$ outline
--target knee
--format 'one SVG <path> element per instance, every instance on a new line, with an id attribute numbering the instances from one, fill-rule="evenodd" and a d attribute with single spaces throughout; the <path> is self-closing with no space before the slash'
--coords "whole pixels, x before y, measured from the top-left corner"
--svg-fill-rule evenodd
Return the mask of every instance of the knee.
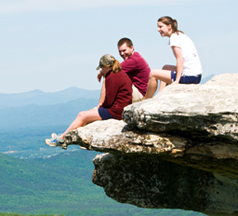
<path id="1" fill-rule="evenodd" d="M 151 79 L 155 79 L 155 78 L 157 74 L 157 70 L 152 70 L 149 75 L 150 80 Z"/>
<path id="2" fill-rule="evenodd" d="M 80 112 L 79 114 L 78 112 L 77 119 L 82 119 L 83 121 L 84 117 L 85 117 L 84 112 Z"/>

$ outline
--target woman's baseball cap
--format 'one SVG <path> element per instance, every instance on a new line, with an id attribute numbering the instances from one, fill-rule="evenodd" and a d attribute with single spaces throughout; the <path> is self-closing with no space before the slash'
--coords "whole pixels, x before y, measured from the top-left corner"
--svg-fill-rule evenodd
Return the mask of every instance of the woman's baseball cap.
<path id="1" fill-rule="evenodd" d="M 106 54 L 100 58 L 99 65 L 96 69 L 97 70 L 99 70 L 101 67 L 109 65 L 112 66 L 114 64 L 115 60 L 115 59 L 112 55 L 108 54 Z"/>

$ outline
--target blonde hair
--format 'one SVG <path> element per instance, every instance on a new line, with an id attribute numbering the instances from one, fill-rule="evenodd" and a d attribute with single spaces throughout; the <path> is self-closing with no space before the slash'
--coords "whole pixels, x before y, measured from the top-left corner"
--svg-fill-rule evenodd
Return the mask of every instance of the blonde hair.
<path id="1" fill-rule="evenodd" d="M 178 30 L 178 24 L 176 19 L 172 19 L 172 18 L 168 16 L 165 16 L 160 18 L 159 17 L 158 22 L 161 22 L 165 24 L 166 25 L 171 25 L 172 31 L 172 33 L 175 33 L 175 31 L 178 35 L 178 32 L 184 33 L 182 31 Z"/>
<path id="2" fill-rule="evenodd" d="M 113 73 L 117 73 L 121 71 L 121 65 L 118 60 L 115 59 L 113 63 L 113 65 L 107 65 L 104 67 L 111 68 Z"/>

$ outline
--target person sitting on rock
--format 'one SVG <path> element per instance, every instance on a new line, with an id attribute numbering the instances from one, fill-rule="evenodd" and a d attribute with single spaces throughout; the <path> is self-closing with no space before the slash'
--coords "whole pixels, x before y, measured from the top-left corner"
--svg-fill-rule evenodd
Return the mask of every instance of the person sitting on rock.
<path id="1" fill-rule="evenodd" d="M 150 72 L 149 80 L 146 94 L 144 99 L 152 98 L 157 88 L 157 80 L 160 80 L 159 92 L 163 90 L 168 84 L 179 84 L 177 83 L 186 84 L 196 84 L 200 83 L 202 74 L 202 68 L 198 54 L 196 49 L 192 40 L 181 31 L 177 30 L 177 21 L 171 17 L 165 16 L 158 19 L 158 31 L 162 37 L 169 37 L 170 41 L 169 43 L 172 49 L 175 56 L 177 62 L 176 66 L 170 65 L 165 65 L 162 70 L 158 69 L 155 69 Z"/>
<path id="2" fill-rule="evenodd" d="M 134 47 L 132 41 L 128 38 L 121 38 L 118 42 L 117 46 L 120 55 L 124 60 L 121 64 L 122 71 L 126 73 L 128 75 L 132 82 L 133 93 L 132 96 L 132 103 L 134 103 L 142 100 L 146 94 L 148 81 L 149 79 L 150 68 L 148 64 L 145 60 L 139 53 L 134 51 Z M 104 101 L 105 95 L 105 83 L 103 82 L 101 93 L 99 101 L 98 106 Z M 100 82 L 102 76 L 99 71 L 97 79 Z"/>
<path id="3" fill-rule="evenodd" d="M 101 69 L 100 71 L 101 75 L 105 78 L 105 88 L 106 90 L 105 95 L 105 99 L 101 106 L 87 111 L 80 112 L 76 118 L 64 133 L 60 135 L 52 134 L 52 139 L 46 139 L 45 142 L 48 145 L 53 147 L 60 146 L 62 147 L 66 133 L 80 127 L 84 126 L 89 123 L 98 120 L 106 120 L 112 118 L 120 120 L 122 119 L 122 114 L 124 107 L 132 103 L 132 83 L 130 79 L 125 72 L 121 71 L 121 64 L 111 55 L 107 54 L 102 56 L 99 62 L 97 69 Z"/>

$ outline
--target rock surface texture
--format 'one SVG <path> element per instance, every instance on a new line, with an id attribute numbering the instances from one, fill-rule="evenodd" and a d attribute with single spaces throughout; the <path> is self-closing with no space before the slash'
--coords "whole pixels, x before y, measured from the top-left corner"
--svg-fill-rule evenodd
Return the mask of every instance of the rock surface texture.
<path id="1" fill-rule="evenodd" d="M 204 85 L 172 85 L 167 87 L 153 98 L 125 107 L 123 115 L 123 121 L 111 120 L 95 122 L 68 133 L 66 137 L 66 144 L 76 144 L 88 150 L 94 150 L 107 153 L 99 155 L 93 160 L 95 167 L 93 178 L 94 183 L 103 187 L 107 195 L 120 202 L 133 204 L 145 208 L 176 208 L 199 211 L 211 215 L 238 215 L 238 93 L 238 74 L 223 74 L 214 77 Z"/>

